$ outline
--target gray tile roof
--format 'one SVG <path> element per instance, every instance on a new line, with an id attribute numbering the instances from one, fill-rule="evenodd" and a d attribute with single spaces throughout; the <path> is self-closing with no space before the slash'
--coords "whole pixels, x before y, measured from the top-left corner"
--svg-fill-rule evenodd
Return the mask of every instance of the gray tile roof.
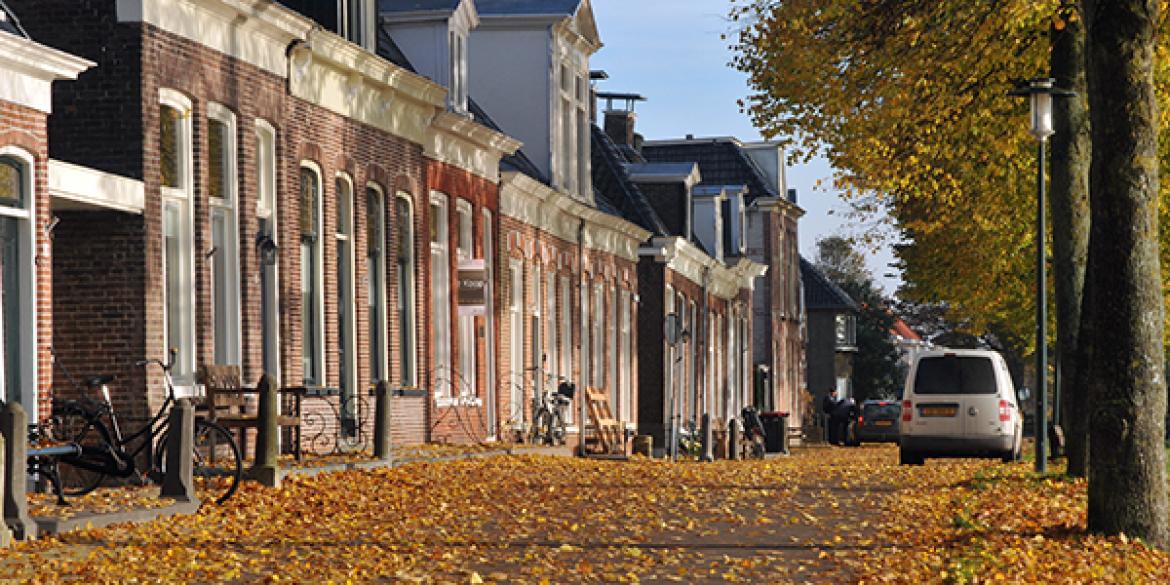
<path id="1" fill-rule="evenodd" d="M 651 232 L 656 236 L 670 235 L 664 223 L 634 182 L 630 180 L 626 166 L 631 162 L 607 135 L 597 125 L 592 125 L 592 178 L 596 201 L 601 208 L 602 203 L 615 210 L 613 214 L 626 219 Z"/>
<path id="2" fill-rule="evenodd" d="M 780 197 L 762 169 L 751 159 L 735 141 L 725 138 L 700 138 L 683 141 L 674 141 L 659 143 L 647 143 L 643 145 L 642 156 L 649 161 L 692 161 L 700 164 L 701 184 L 720 185 L 747 185 L 748 191 L 745 197 L 749 202 L 760 196 Z"/>
<path id="3" fill-rule="evenodd" d="M 479 14 L 489 16 L 502 15 L 574 15 L 581 4 L 581 0 L 476 0 L 476 6 Z"/>
<path id="4" fill-rule="evenodd" d="M 804 299 L 807 310 L 857 311 L 858 307 L 855 301 L 844 291 L 838 286 L 832 282 L 818 269 L 801 256 L 800 261 L 800 269 L 804 290 Z"/>
<path id="5" fill-rule="evenodd" d="M 462 0 L 378 0 L 377 8 L 380 13 L 416 12 L 439 11 L 452 11 L 456 8 Z"/>

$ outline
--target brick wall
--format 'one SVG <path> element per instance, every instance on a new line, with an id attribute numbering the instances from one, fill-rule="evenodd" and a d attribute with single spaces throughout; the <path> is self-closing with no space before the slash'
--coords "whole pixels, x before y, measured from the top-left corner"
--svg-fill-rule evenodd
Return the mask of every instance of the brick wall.
<path id="1" fill-rule="evenodd" d="M 108 311 L 105 300 L 88 297 L 73 280 L 57 280 L 57 289 L 80 301 L 68 307 L 77 325 L 58 334 L 78 352 L 87 351 L 94 371 L 105 361 L 120 369 L 114 353 L 160 357 L 165 354 L 158 126 L 160 86 L 176 90 L 191 99 L 193 139 L 196 363 L 212 361 L 214 344 L 211 299 L 211 275 L 206 253 L 212 248 L 207 193 L 207 105 L 213 101 L 231 110 L 236 117 L 242 368 L 246 382 L 258 380 L 262 366 L 259 260 L 254 243 L 258 232 L 255 123 L 260 118 L 276 127 L 281 359 L 283 384 L 298 384 L 302 381 L 301 346 L 299 179 L 301 161 L 311 161 L 321 168 L 323 288 L 326 348 L 338 348 L 337 300 L 336 175 L 344 172 L 354 183 L 353 230 L 356 355 L 358 390 L 364 392 L 369 376 L 369 321 L 365 282 L 366 184 L 375 183 L 385 195 L 387 310 L 390 333 L 398 330 L 393 259 L 397 253 L 395 193 L 404 193 L 418 210 L 426 207 L 420 146 L 288 96 L 284 79 L 148 25 L 117 23 L 112 2 L 52 0 L 14 7 L 26 19 L 31 33 L 42 42 L 97 61 L 98 67 L 56 94 L 54 102 L 60 114 L 51 120 L 54 154 L 63 159 L 145 181 L 145 211 L 134 227 L 117 214 L 76 214 L 63 237 L 79 242 L 87 233 L 89 249 L 67 252 L 58 264 L 77 270 L 87 255 L 140 263 L 140 271 L 127 279 L 129 289 L 110 294 L 127 305 L 117 312 Z M 145 404 L 156 407 L 161 397 L 161 378 L 156 372 L 143 378 L 129 373 L 116 391 L 146 397 Z M 120 340 L 108 350 L 97 339 L 85 351 L 81 344 L 88 331 L 114 326 L 123 317 L 138 331 L 115 334 Z M 427 327 L 424 294 L 415 294 L 418 348 L 415 363 L 423 363 Z M 398 335 L 389 334 L 390 380 L 399 379 L 400 351 Z M 340 385 L 338 352 L 326 351 L 326 385 Z M 417 281 L 425 283 L 424 248 L 416 237 Z M 425 234 L 425 216 L 415 212 L 415 234 Z M 418 421 L 406 421 L 395 426 L 408 429 Z M 402 409 L 404 416 L 418 416 L 416 410 Z"/>
<path id="2" fill-rule="evenodd" d="M 50 352 L 53 323 L 52 314 L 52 276 L 49 259 L 40 257 L 47 241 L 45 230 L 52 215 L 48 193 L 47 171 L 48 151 L 46 127 L 46 114 L 38 110 L 0 100 L 0 148 L 9 147 L 31 157 L 31 168 L 26 170 L 32 174 L 33 208 L 31 228 L 36 246 L 32 253 L 37 256 L 35 273 L 37 346 L 35 358 L 37 365 L 37 380 L 26 380 L 24 392 L 34 389 L 38 398 L 36 407 L 41 416 L 48 413 L 48 401 L 43 398 L 49 395 L 52 382 L 52 367 Z"/>
<path id="3" fill-rule="evenodd" d="M 555 362 L 544 368 L 554 374 L 563 375 L 579 386 L 582 366 L 581 341 L 580 249 L 576 242 L 567 241 L 510 217 L 500 219 L 498 262 L 500 342 L 499 348 L 500 383 L 498 412 L 505 418 L 512 412 L 522 413 L 518 421 L 502 418 L 502 426 L 521 426 L 531 423 L 531 406 L 535 391 L 535 371 L 529 370 L 540 363 L 533 356 L 536 341 L 532 325 L 536 307 L 540 309 L 542 348 L 548 348 L 548 294 L 555 294 L 556 317 Z M 595 319 L 617 320 L 617 313 L 610 313 L 609 287 L 637 294 L 639 277 L 634 262 L 595 250 L 585 250 L 584 264 L 589 291 L 587 312 L 589 324 Z M 522 315 L 524 330 L 520 332 L 523 363 L 511 364 L 511 341 L 516 332 L 512 332 L 510 307 L 512 285 L 510 268 L 513 262 L 519 262 L 523 273 L 523 292 Z M 640 355 L 638 340 L 638 320 L 643 308 L 636 303 L 631 304 L 631 392 L 629 413 L 618 413 L 614 404 L 610 408 L 626 422 L 638 422 Z M 564 344 L 561 317 L 561 277 L 567 278 L 569 284 L 571 343 L 567 349 Z M 606 329 L 606 342 L 599 348 L 590 343 L 590 357 L 609 363 L 607 351 L 618 352 L 621 345 L 608 342 L 609 333 Z M 607 305 L 600 311 L 594 306 L 593 283 L 603 283 Z M 535 297 L 534 276 L 537 265 L 541 270 L 541 299 Z M 515 379 L 522 380 L 519 406 L 513 403 L 512 392 Z M 562 371 L 561 359 L 566 351 L 570 352 L 572 365 L 569 372 Z M 574 400 L 570 420 L 580 419 L 580 401 Z M 556 290 L 548 290 L 547 279 L 550 272 L 555 274 Z M 608 388 L 608 378 L 600 382 L 592 380 L 590 386 Z"/>
<path id="4" fill-rule="evenodd" d="M 439 372 L 434 367 L 434 348 L 430 346 L 425 364 L 433 387 L 440 378 L 451 379 L 452 394 L 459 397 L 462 387 L 471 382 L 458 375 L 461 357 L 457 295 L 457 282 L 459 223 L 458 201 L 465 201 L 471 205 L 473 257 L 487 258 L 483 248 L 485 228 L 495 234 L 498 209 L 498 184 L 441 161 L 426 159 L 426 191 L 443 193 L 447 198 L 448 249 L 450 294 L 447 300 L 451 318 L 451 331 L 449 337 L 452 373 Z M 490 435 L 488 403 L 493 399 L 488 391 L 487 335 L 497 336 L 497 332 L 488 330 L 486 316 L 476 316 L 474 320 L 475 342 L 475 386 L 466 390 L 481 401 L 479 405 L 455 406 L 438 406 L 433 395 L 427 402 L 430 438 L 435 441 L 464 443 L 483 441 Z M 426 288 L 426 299 L 435 298 L 430 289 L 430 272 L 422 283 Z M 484 210 L 492 214 L 492 225 L 485 225 Z M 424 258 L 430 264 L 430 251 L 428 246 Z M 428 203 L 424 208 L 429 220 L 431 209 Z M 497 299 L 495 320 L 498 324 L 499 307 Z M 500 345 L 496 336 L 497 356 Z M 431 265 L 428 270 L 440 269 Z M 429 230 L 423 237 L 429 238 Z M 499 241 L 493 237 L 493 244 Z"/>

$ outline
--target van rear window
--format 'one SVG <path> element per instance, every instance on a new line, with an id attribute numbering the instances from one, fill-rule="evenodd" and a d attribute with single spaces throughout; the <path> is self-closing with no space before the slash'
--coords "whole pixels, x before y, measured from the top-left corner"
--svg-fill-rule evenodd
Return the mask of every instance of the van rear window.
<path id="1" fill-rule="evenodd" d="M 997 390 L 994 368 L 991 359 L 984 357 L 943 356 L 939 357 L 923 358 L 918 363 L 913 390 L 917 394 L 995 394 Z"/>

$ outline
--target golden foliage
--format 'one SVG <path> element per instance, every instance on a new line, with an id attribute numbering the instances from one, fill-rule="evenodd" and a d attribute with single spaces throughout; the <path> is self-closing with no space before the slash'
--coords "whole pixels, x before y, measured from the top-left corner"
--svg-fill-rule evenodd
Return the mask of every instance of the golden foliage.
<path id="1" fill-rule="evenodd" d="M 1085 483 L 1033 478 L 1027 466 L 973 461 L 932 461 L 922 467 L 898 466 L 896 447 L 866 447 L 858 449 L 807 448 L 790 457 L 757 462 L 667 463 L 640 458 L 625 463 L 536 456 L 502 456 L 458 462 L 418 463 L 395 469 L 331 473 L 287 482 L 278 490 L 249 484 L 224 507 L 205 507 L 197 516 L 165 519 L 146 524 L 80 531 L 0 551 L 0 575 L 17 582 L 150 583 L 170 582 L 423 583 L 843 582 L 960 583 L 1006 580 L 1010 582 L 1097 581 L 1116 577 L 1133 582 L 1168 582 L 1170 558 L 1129 539 L 1084 537 Z"/>

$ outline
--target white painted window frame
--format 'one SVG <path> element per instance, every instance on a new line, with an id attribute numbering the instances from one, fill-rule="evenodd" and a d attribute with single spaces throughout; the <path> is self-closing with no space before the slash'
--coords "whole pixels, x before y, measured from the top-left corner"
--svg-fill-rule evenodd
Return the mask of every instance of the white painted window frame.
<path id="1" fill-rule="evenodd" d="M 516 258 L 510 258 L 508 267 L 509 279 L 509 367 L 510 371 L 509 382 L 509 416 L 514 428 L 522 427 L 525 407 L 524 398 L 525 378 L 524 355 L 524 318 L 523 314 L 524 282 L 524 271 L 523 262 Z"/>
<path id="2" fill-rule="evenodd" d="M 36 185 L 36 162 L 32 154 L 17 146 L 0 146 L 0 155 L 18 161 L 22 167 L 23 191 L 24 199 L 22 208 L 0 206 L 0 216 L 10 217 L 21 220 L 18 236 L 22 242 L 20 265 L 21 280 L 20 291 L 20 312 L 22 319 L 19 327 L 21 340 L 20 355 L 22 388 L 19 389 L 19 401 L 28 414 L 30 422 L 36 422 L 38 415 L 37 403 L 39 386 L 37 356 L 38 333 L 36 249 L 36 231 L 32 225 L 37 198 Z M 3 355 L 0 351 L 0 384 L 4 383 L 5 376 Z M 7 397 L 7 388 L 0 390 L 0 399 Z M 0 311 L 0 332 L 3 325 L 3 315 Z M 3 344 L 3 337 L 0 335 L 0 350 Z"/>
<path id="3" fill-rule="evenodd" d="M 271 233 L 267 234 L 275 245 L 279 246 L 279 215 L 277 211 L 277 152 L 276 148 L 277 136 L 276 128 L 268 121 L 256 118 L 254 128 L 257 147 L 256 158 L 257 186 L 256 216 L 258 220 L 267 220 L 271 226 Z M 281 344 L 280 333 L 281 313 L 279 309 L 280 303 L 280 276 L 279 257 L 269 273 L 260 277 L 273 279 L 270 284 L 273 297 L 269 307 L 262 307 L 269 313 L 262 316 L 262 328 L 265 321 L 271 323 L 274 329 L 261 354 L 270 354 L 274 358 L 270 364 L 272 371 L 266 372 L 277 380 L 281 381 Z"/>
<path id="4" fill-rule="evenodd" d="M 386 260 L 389 247 L 387 241 L 387 224 L 388 200 L 384 190 L 376 183 L 367 181 L 364 202 L 368 206 L 368 196 L 371 191 L 375 193 L 379 203 L 380 212 L 377 219 L 382 237 L 382 241 L 378 243 L 380 251 L 375 259 L 375 264 L 366 270 L 373 270 L 365 276 L 368 281 L 368 291 L 377 291 L 367 303 L 373 305 L 372 313 L 366 317 L 370 335 L 375 329 L 382 332 L 380 345 L 376 347 L 370 344 L 371 354 L 368 358 L 372 367 L 370 374 L 375 369 L 381 374 L 378 381 L 389 381 L 388 336 L 389 328 L 388 323 L 387 280 Z M 364 254 L 369 261 L 368 250 L 363 250 Z M 372 226 L 367 225 L 365 229 L 370 230 Z"/>
<path id="5" fill-rule="evenodd" d="M 451 343 L 452 330 L 450 300 L 450 240 L 449 236 L 450 224 L 448 210 L 449 201 L 447 195 L 438 191 L 431 191 L 429 199 L 432 214 L 438 214 L 430 219 L 439 227 L 438 241 L 433 241 L 428 229 L 427 239 L 430 247 L 431 272 L 432 334 L 434 381 L 435 386 L 433 390 L 434 397 L 440 406 L 449 405 L 452 398 L 453 369 Z"/>
<path id="6" fill-rule="evenodd" d="M 348 246 L 348 258 L 345 266 L 337 264 L 336 286 L 341 289 L 343 276 L 348 277 L 349 289 L 347 298 L 342 299 L 340 290 L 338 292 L 338 301 L 345 304 L 349 322 L 347 334 L 343 332 L 342 314 L 338 314 L 338 341 L 347 343 L 349 351 L 345 354 L 348 364 L 341 364 L 342 355 L 339 347 L 339 374 L 344 373 L 347 380 L 338 379 L 340 388 L 344 391 L 346 382 L 356 396 L 361 392 L 357 373 L 358 367 L 356 297 L 357 286 L 355 260 L 356 253 L 354 212 L 355 206 L 355 187 L 353 179 L 347 173 L 339 172 L 335 174 L 334 187 L 334 207 L 336 215 L 334 225 L 335 255 L 342 245 Z M 356 402 L 350 399 L 347 405 L 355 413 Z M 338 189 L 339 183 L 345 185 L 346 189 L 345 193 Z M 346 220 L 343 225 L 337 226 L 340 219 Z M 341 216 L 348 215 L 348 219 Z"/>
<path id="7" fill-rule="evenodd" d="M 208 136 L 210 136 L 210 119 L 222 123 L 226 130 L 224 156 L 227 164 L 224 170 L 226 198 L 209 197 L 209 222 L 213 230 L 217 214 L 225 219 L 225 248 L 222 257 L 226 263 L 224 284 L 216 281 L 214 267 L 211 271 L 213 287 L 211 297 L 212 307 L 213 338 L 218 345 L 221 335 L 226 337 L 225 343 L 227 352 L 223 364 L 240 366 L 242 353 L 240 329 L 241 318 L 240 299 L 240 280 L 238 198 L 239 173 L 236 116 L 231 110 L 221 104 L 210 102 L 208 106 Z M 226 287 L 226 307 L 216 306 L 216 289 L 221 286 Z M 223 322 L 226 328 L 221 332 L 214 316 L 221 310 L 227 317 Z M 209 165 L 218 163 L 208 160 Z"/>
<path id="8" fill-rule="evenodd" d="M 195 313 L 194 222 L 193 133 L 192 122 L 193 104 L 190 98 L 175 89 L 159 88 L 159 107 L 167 106 L 180 112 L 179 126 L 177 130 L 179 175 L 180 185 L 175 188 L 159 185 L 162 202 L 163 274 L 163 334 L 165 338 L 169 329 L 169 320 L 177 316 L 182 319 L 180 332 L 178 362 L 174 364 L 173 381 L 176 396 L 190 396 L 194 394 L 197 341 L 195 330 Z M 167 205 L 178 205 L 180 210 L 180 244 L 179 289 L 187 292 L 181 307 L 170 307 L 166 292 L 167 273 L 177 267 L 166 266 L 165 241 L 165 217 Z M 169 356 L 159 356 L 164 360 Z"/>
<path id="9" fill-rule="evenodd" d="M 397 380 L 402 384 L 411 387 L 418 387 L 418 375 L 419 369 L 417 331 L 418 324 L 416 298 L 418 256 L 414 247 L 415 237 L 415 224 L 416 212 L 413 199 L 407 192 L 397 191 L 395 197 L 395 213 L 398 213 L 398 202 L 403 201 L 409 217 L 407 222 L 398 221 L 393 222 L 394 228 L 404 224 L 410 232 L 405 235 L 395 234 L 396 240 L 408 242 L 408 259 L 405 282 L 397 282 L 398 296 L 395 301 L 399 304 L 398 324 L 395 333 L 400 344 Z M 398 279 L 397 266 L 398 258 L 396 254 L 395 261 L 395 275 Z M 407 324 L 401 321 L 404 314 L 407 318 Z M 404 332 L 407 343 L 402 344 Z"/>
<path id="10" fill-rule="evenodd" d="M 299 169 L 308 169 L 316 175 L 318 192 L 316 199 L 317 235 L 313 245 L 313 252 L 317 260 L 314 267 L 312 294 L 315 298 L 315 314 L 310 316 L 316 321 L 315 333 L 318 337 L 314 346 L 314 355 L 310 356 L 318 373 L 318 378 L 312 382 L 319 385 L 325 385 L 327 378 L 327 361 L 325 357 L 325 331 L 324 304 L 325 300 L 324 281 L 324 242 L 326 230 L 323 212 L 325 187 L 322 169 L 315 161 L 302 160 L 299 165 Z M 308 332 L 302 331 L 302 340 Z M 304 345 L 303 341 L 301 349 L 303 359 Z M 298 199 L 299 195 L 299 173 L 298 175 Z"/>
<path id="11" fill-rule="evenodd" d="M 496 331 L 494 297 L 494 262 L 493 217 L 490 210 L 484 208 L 481 213 L 483 254 L 485 269 L 485 330 L 486 382 L 488 405 L 488 423 L 489 439 L 494 439 L 498 435 L 497 364 Z"/>
<path id="12" fill-rule="evenodd" d="M 458 314 L 458 318 L 459 364 L 458 376 L 455 380 L 459 396 L 465 398 L 477 396 L 477 346 L 475 316 Z M 475 218 L 472 203 L 459 197 L 456 201 L 456 214 L 458 219 L 457 250 L 457 258 L 461 261 L 473 259 L 475 252 L 474 229 Z"/>

